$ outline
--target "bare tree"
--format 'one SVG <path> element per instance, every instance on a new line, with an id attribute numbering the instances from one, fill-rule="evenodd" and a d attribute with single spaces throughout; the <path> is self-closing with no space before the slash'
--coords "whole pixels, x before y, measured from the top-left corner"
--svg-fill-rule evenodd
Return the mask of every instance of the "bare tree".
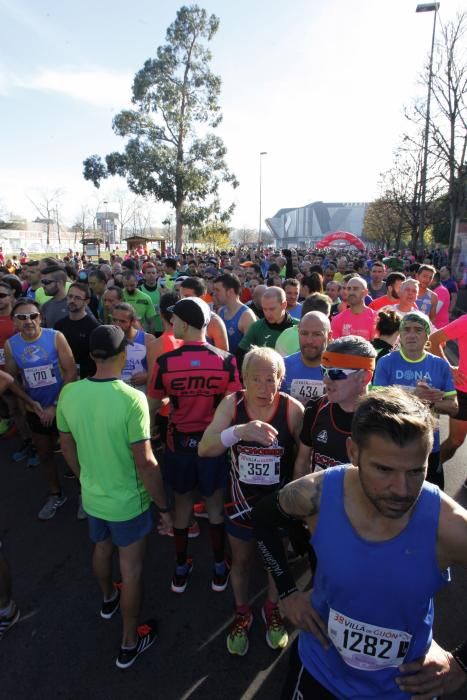
<path id="1" fill-rule="evenodd" d="M 466 207 L 465 174 L 467 143 L 467 11 L 457 15 L 455 19 L 441 26 L 441 38 L 437 48 L 437 58 L 438 64 L 433 76 L 433 95 L 435 107 L 431 120 L 431 149 L 440 165 L 439 170 L 441 178 L 448 196 L 450 220 L 449 255 L 451 259 L 457 220 L 464 212 Z"/>
<path id="2" fill-rule="evenodd" d="M 36 222 L 44 224 L 46 232 L 46 243 L 48 247 L 50 244 L 50 234 L 51 226 L 55 223 L 56 225 L 56 211 L 58 207 L 60 199 L 63 194 L 62 190 L 59 188 L 52 191 L 45 190 L 38 192 L 34 199 L 28 195 L 26 196 L 35 209 L 38 215 L 36 218 Z"/>

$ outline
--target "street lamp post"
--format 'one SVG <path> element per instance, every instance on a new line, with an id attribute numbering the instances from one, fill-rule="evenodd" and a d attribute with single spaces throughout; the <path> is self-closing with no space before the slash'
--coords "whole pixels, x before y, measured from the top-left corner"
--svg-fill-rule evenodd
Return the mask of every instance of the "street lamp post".
<path id="1" fill-rule="evenodd" d="M 262 157 L 268 153 L 263 151 L 259 153 L 259 216 L 258 239 L 258 249 L 261 242 L 262 218 Z"/>
<path id="2" fill-rule="evenodd" d="M 109 236 L 108 228 L 107 223 L 107 212 L 108 200 L 104 200 L 105 209 L 104 228 L 104 244 L 105 250 L 110 249 Z"/>
<path id="3" fill-rule="evenodd" d="M 424 244 L 425 213 L 426 199 L 427 175 L 428 148 L 430 121 L 430 110 L 433 67 L 434 46 L 435 38 L 437 14 L 440 6 L 439 2 L 418 4 L 416 8 L 416 13 L 425 12 L 434 12 L 434 16 L 430 58 L 429 67 L 428 90 L 424 139 L 423 162 L 421 176 L 421 191 L 419 225 L 419 248 L 422 249 Z"/>

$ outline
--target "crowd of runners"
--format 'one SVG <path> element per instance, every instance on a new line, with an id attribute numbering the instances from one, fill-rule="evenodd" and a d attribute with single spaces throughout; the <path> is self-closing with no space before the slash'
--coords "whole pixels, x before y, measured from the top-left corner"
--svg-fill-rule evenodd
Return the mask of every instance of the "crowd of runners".
<path id="1" fill-rule="evenodd" d="M 267 645 L 280 651 L 289 645 L 288 625 L 301 629 L 281 698 L 293 700 L 313 698 L 432 698 L 458 689 L 467 679 L 467 641 L 449 653 L 432 641 L 433 596 L 448 581 L 450 564 L 467 565 L 467 512 L 444 494 L 444 466 L 463 443 L 467 432 L 467 315 L 458 307 L 459 281 L 450 271 L 445 254 L 437 248 L 419 259 L 410 254 L 242 249 L 207 254 L 197 251 L 169 258 L 142 250 L 93 261 L 73 252 L 63 258 L 22 259 L 0 268 L 0 449 L 7 453 L 12 436 L 22 439 L 11 459 L 43 470 L 44 500 L 37 503 L 39 520 L 48 521 L 69 504 L 63 482 L 62 457 L 80 486 L 76 518 L 86 520 L 93 545 L 92 567 L 102 594 L 100 616 L 106 621 L 121 611 L 122 635 L 116 666 L 125 670 L 157 639 L 156 621 L 140 621 L 145 538 L 154 528 L 173 539 L 173 569 L 167 583 L 175 595 L 185 594 L 194 568 L 189 539 L 201 536 L 196 517 L 207 517 L 213 562 L 210 585 L 214 595 L 231 590 L 235 613 L 226 637 L 227 653 L 242 657 L 248 652 L 252 615 L 249 581 L 255 557 L 261 556 L 268 575 L 267 592 L 261 611 Z M 20 617 L 6 558 L 0 554 L 0 641 Z M 298 591 L 293 574 L 293 555 L 309 557 L 311 591 Z M 441 443 L 437 416 L 449 416 L 449 436 Z M 112 581 L 113 548 L 118 550 L 120 581 Z M 457 342 L 458 360 L 445 349 L 450 340 Z"/>

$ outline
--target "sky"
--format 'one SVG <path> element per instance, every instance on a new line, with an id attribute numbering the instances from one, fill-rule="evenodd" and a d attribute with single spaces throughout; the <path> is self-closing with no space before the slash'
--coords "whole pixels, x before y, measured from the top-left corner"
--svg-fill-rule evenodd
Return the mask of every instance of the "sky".
<path id="1" fill-rule="evenodd" d="M 227 162 L 241 184 L 235 191 L 223 192 L 224 202 L 237 204 L 231 224 L 238 228 L 259 228 L 259 152 L 268 152 L 262 159 L 262 219 L 285 207 L 300 207 L 314 201 L 365 202 L 378 196 L 379 174 L 392 166 L 394 151 L 406 126 L 404 108 L 425 91 L 419 80 L 430 53 L 433 13 L 415 13 L 416 2 L 372 0 L 256 0 L 213 0 L 197 3 L 220 18 L 220 28 L 210 45 L 213 71 L 222 77 L 222 123 L 216 131 L 228 146 Z M 36 214 L 31 201 L 40 201 L 43 193 L 60 189 L 62 215 L 71 225 L 84 203 L 101 210 L 105 199 L 109 210 L 116 210 L 117 193 L 124 188 L 124 182 L 114 178 L 97 190 L 82 177 L 82 161 L 88 156 L 122 149 L 125 141 L 111 132 L 112 116 L 130 105 L 132 77 L 165 41 L 165 33 L 182 3 L 169 0 L 99 0 L 71 3 L 55 0 L 0 0 L 2 47 L 0 55 L 0 211 L 33 218 Z M 459 0 L 441 0 L 439 19 L 444 23 L 454 18 L 464 3 Z M 169 204 L 154 205 L 151 223 L 158 227 L 171 210 Z"/>

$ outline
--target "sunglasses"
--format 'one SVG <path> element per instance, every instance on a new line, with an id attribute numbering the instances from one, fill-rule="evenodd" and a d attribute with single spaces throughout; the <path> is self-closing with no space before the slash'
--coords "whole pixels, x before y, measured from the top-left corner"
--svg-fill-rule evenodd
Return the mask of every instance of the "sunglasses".
<path id="1" fill-rule="evenodd" d="M 56 280 L 52 279 L 41 279 L 41 284 L 44 285 L 48 285 L 56 282 Z"/>
<path id="2" fill-rule="evenodd" d="M 38 312 L 34 312 L 30 313 L 20 313 L 14 314 L 14 318 L 21 321 L 31 320 L 35 320 L 40 317 L 40 313 Z"/>
<path id="3" fill-rule="evenodd" d="M 361 370 L 357 369 L 349 369 L 333 368 L 325 367 L 321 365 L 321 369 L 325 378 L 327 378 L 333 381 L 347 379 L 351 375 Z"/>
<path id="4" fill-rule="evenodd" d="M 0 298 L 5 298 L 11 296 L 11 293 L 6 293 L 0 292 Z"/>

